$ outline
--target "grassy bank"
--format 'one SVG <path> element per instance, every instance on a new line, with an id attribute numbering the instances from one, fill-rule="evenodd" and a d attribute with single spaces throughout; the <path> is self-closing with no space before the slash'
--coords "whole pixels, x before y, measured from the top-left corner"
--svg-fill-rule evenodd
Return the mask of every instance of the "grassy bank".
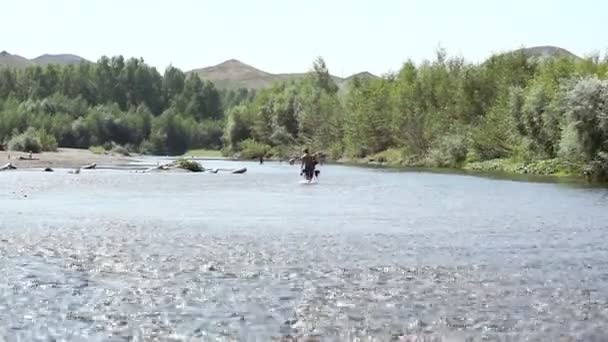
<path id="1" fill-rule="evenodd" d="M 553 159 L 529 161 L 523 161 L 512 158 L 496 159 L 478 162 L 466 160 L 456 165 L 448 166 L 440 166 L 434 161 L 428 158 L 405 157 L 401 150 L 391 149 L 368 157 L 360 158 L 342 158 L 336 162 L 343 164 L 368 166 L 394 168 L 415 169 L 422 169 L 431 171 L 461 173 L 468 173 L 500 176 L 505 177 L 521 178 L 521 176 L 530 177 L 546 177 L 554 180 L 559 179 L 567 180 L 586 181 L 582 165 L 570 163 L 557 159 Z"/>

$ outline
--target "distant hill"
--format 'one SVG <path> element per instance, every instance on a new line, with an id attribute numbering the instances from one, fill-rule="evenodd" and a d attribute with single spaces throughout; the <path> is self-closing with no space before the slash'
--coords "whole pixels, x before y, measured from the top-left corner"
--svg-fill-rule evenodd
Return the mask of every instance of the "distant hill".
<path id="1" fill-rule="evenodd" d="M 40 65 L 57 64 L 61 65 L 76 64 L 83 62 L 89 62 L 89 61 L 79 56 L 68 54 L 58 54 L 54 55 L 48 54 L 43 55 L 30 60 L 21 56 L 15 54 L 11 54 L 6 51 L 2 51 L 0 54 L 0 67 L 24 68 L 31 65 Z"/>
<path id="2" fill-rule="evenodd" d="M 354 74 L 346 78 L 345 77 L 345 81 L 349 81 L 356 77 L 360 78 L 361 79 L 372 79 L 379 78 L 379 77 L 369 72 L 365 71 L 355 74 Z"/>
<path id="3" fill-rule="evenodd" d="M 22 68 L 27 67 L 27 66 L 32 64 L 32 62 L 22 56 L 16 55 L 11 54 L 6 51 L 1 51 L 0 54 L 0 66 L 6 66 L 16 68 Z"/>
<path id="4" fill-rule="evenodd" d="M 63 65 L 74 64 L 78 64 L 84 62 L 89 62 L 89 61 L 79 56 L 71 54 L 45 54 L 31 60 L 33 63 L 41 65 L 54 64 Z"/>
<path id="5" fill-rule="evenodd" d="M 279 75 L 275 75 L 265 72 L 247 64 L 241 62 L 235 59 L 231 59 L 217 65 L 199 69 L 195 69 L 189 72 L 198 74 L 201 78 L 212 81 L 219 88 L 252 88 L 257 89 L 270 86 L 274 81 L 281 78 Z"/>
<path id="6" fill-rule="evenodd" d="M 529 57 L 543 58 L 552 57 L 565 57 L 577 59 L 580 59 L 580 57 L 569 51 L 565 49 L 559 47 L 551 46 L 538 46 L 534 47 L 524 48 L 518 49 L 513 51 L 513 53 L 518 53 L 522 52 Z"/>
<path id="7" fill-rule="evenodd" d="M 260 89 L 270 87 L 274 83 L 278 81 L 285 81 L 297 79 L 304 77 L 307 73 L 291 73 L 273 74 L 256 68 L 235 59 L 231 59 L 217 65 L 193 70 L 188 73 L 196 73 L 203 79 L 210 80 L 219 88 L 241 88 Z M 336 76 L 331 76 L 337 84 L 341 86 L 355 75 L 344 79 Z M 356 74 L 365 77 L 378 77 L 366 72 Z"/>

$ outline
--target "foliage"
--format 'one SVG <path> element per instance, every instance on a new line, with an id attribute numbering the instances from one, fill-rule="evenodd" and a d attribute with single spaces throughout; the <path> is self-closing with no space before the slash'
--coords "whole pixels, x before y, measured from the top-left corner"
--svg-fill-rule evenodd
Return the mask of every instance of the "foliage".
<path id="1" fill-rule="evenodd" d="M 30 127 L 25 132 L 13 136 L 8 143 L 9 150 L 37 153 L 44 151 L 57 151 L 57 143 L 53 136 L 49 135 L 45 130 L 36 130 Z"/>
<path id="2" fill-rule="evenodd" d="M 44 130 L 54 138 L 60 146 L 86 148 L 94 145 L 115 144 L 137 148 L 153 153 L 178 153 L 192 147 L 221 148 L 224 114 L 220 94 L 212 83 L 200 80 L 196 75 L 185 76 L 183 72 L 171 66 L 162 75 L 139 59 L 132 58 L 127 60 L 120 56 L 110 58 L 103 56 L 95 64 L 34 66 L 21 70 L 3 69 L 0 73 L 0 98 L 4 104 L 0 107 L 0 140 L 7 140 L 15 132 L 21 133 L 32 127 L 37 130 Z M 168 111 L 181 119 L 170 120 L 160 115 Z M 187 130 L 185 140 L 180 134 Z M 248 100 L 246 96 L 238 101 Z M 188 129 L 181 130 L 186 124 Z"/>
<path id="3" fill-rule="evenodd" d="M 197 162 L 193 160 L 183 159 L 185 158 L 181 158 L 175 161 L 175 165 L 179 168 L 187 170 L 194 172 L 202 172 L 205 170 L 200 163 Z"/>
<path id="4" fill-rule="evenodd" d="M 89 151 L 90 151 L 95 154 L 104 154 L 106 151 L 104 147 L 102 146 L 96 146 L 98 145 L 89 147 Z"/>
<path id="5" fill-rule="evenodd" d="M 125 156 L 130 156 L 130 153 L 128 148 L 124 146 L 120 145 L 114 145 L 112 149 L 110 150 L 114 153 L 119 154 Z"/>
<path id="6" fill-rule="evenodd" d="M 225 126 L 223 138 L 224 144 L 232 150 L 235 151 L 241 141 L 251 138 L 252 135 L 253 119 L 249 112 L 250 109 L 246 106 L 240 105 L 230 109 L 227 114 L 227 121 Z"/>
<path id="7" fill-rule="evenodd" d="M 427 156 L 429 165 L 435 167 L 447 167 L 454 168 L 461 167 L 467 158 L 468 148 L 467 138 L 465 135 L 455 134 L 451 134 L 445 136 L 438 140 L 437 145 L 431 148 Z"/>
<path id="8" fill-rule="evenodd" d="M 480 118 L 477 126 L 472 128 L 471 151 L 473 156 L 473 160 L 489 160 L 508 157 L 513 153 L 515 141 L 513 130 L 513 121 L 507 112 L 506 106 L 502 103 L 497 103 L 486 115 Z"/>
<path id="9" fill-rule="evenodd" d="M 241 158 L 248 159 L 252 159 L 261 157 L 265 157 L 271 148 L 270 146 L 256 141 L 252 139 L 248 139 L 240 142 L 240 152 Z"/>
<path id="10" fill-rule="evenodd" d="M 391 148 L 384 151 L 378 153 L 369 158 L 370 161 L 396 166 L 400 166 L 405 164 L 404 158 L 404 151 L 401 149 Z"/>
<path id="11" fill-rule="evenodd" d="M 531 59 L 522 52 L 494 55 L 483 63 L 472 64 L 459 57 L 451 57 L 441 48 L 434 59 L 416 63 L 407 60 L 398 71 L 379 78 L 354 77 L 340 88 L 335 83 L 324 60 L 320 57 L 314 60 L 306 77 L 280 82 L 257 92 L 245 89 L 217 90 L 214 84 L 170 66 L 161 74 L 141 59 L 125 59 L 121 56 L 99 58 L 98 63 L 66 66 L 33 66 L 22 70 L 0 69 L 0 141 L 24 144 L 27 130 L 28 143 L 53 146 L 50 136 L 62 147 L 119 146 L 145 153 L 180 155 L 191 149 L 203 148 L 240 154 L 243 158 L 253 158 L 271 154 L 286 158 L 305 146 L 314 151 L 323 151 L 332 159 L 375 160 L 397 165 L 500 169 L 512 172 L 553 173 L 584 173 L 597 180 L 606 178 L 608 144 L 608 61 L 595 58 L 577 60 L 566 57 Z"/>

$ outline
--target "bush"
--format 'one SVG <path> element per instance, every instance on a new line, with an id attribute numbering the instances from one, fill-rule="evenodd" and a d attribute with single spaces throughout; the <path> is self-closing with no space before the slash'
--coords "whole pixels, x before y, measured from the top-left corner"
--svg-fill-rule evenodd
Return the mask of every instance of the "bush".
<path id="1" fill-rule="evenodd" d="M 114 146 L 113 142 L 109 141 L 104 143 L 103 144 L 102 146 L 105 151 L 109 151 L 112 150 L 113 146 Z"/>
<path id="2" fill-rule="evenodd" d="M 43 151 L 56 151 L 58 146 L 58 145 L 57 141 L 53 135 L 48 133 L 44 130 L 40 130 L 36 133 L 38 133 L 38 137 Z"/>
<path id="3" fill-rule="evenodd" d="M 91 146 L 90 148 L 89 146 L 89 151 L 95 154 L 103 154 L 105 153 L 105 149 L 101 146 Z"/>
<path id="4" fill-rule="evenodd" d="M 585 157 L 582 147 L 578 140 L 578 135 L 575 123 L 569 123 L 563 130 L 561 134 L 561 138 L 559 146 L 558 156 L 563 159 L 569 161 L 576 162 L 583 161 Z"/>
<path id="5" fill-rule="evenodd" d="M 600 152 L 597 157 L 586 165 L 583 171 L 586 178 L 591 181 L 604 182 L 608 181 L 608 153 Z"/>
<path id="6" fill-rule="evenodd" d="M 333 160 L 338 160 L 343 156 L 344 152 L 344 146 L 340 143 L 334 143 L 329 147 L 328 151 L 329 157 Z"/>
<path id="7" fill-rule="evenodd" d="M 466 160 L 468 152 L 468 146 L 466 137 L 455 134 L 448 135 L 440 139 L 436 146 L 429 151 L 426 159 L 429 166 L 438 167 L 460 167 Z"/>
<path id="8" fill-rule="evenodd" d="M 57 143 L 54 137 L 43 130 L 37 131 L 31 127 L 24 132 L 14 136 L 8 143 L 9 150 L 37 153 L 44 151 L 56 151 L 57 147 Z"/>
<path id="9" fill-rule="evenodd" d="M 153 148 L 152 143 L 148 140 L 144 140 L 139 146 L 137 150 L 140 154 L 144 155 L 148 155 L 152 154 Z"/>
<path id="10" fill-rule="evenodd" d="M 252 139 L 246 139 L 239 144 L 241 154 L 241 158 L 246 159 L 253 159 L 266 156 L 266 154 L 270 151 L 271 147 L 265 144 L 256 141 Z"/>
<path id="11" fill-rule="evenodd" d="M 151 132 L 149 138 L 149 142 L 144 145 L 151 153 L 159 155 L 183 155 L 190 147 L 194 130 L 196 129 L 196 122 L 191 118 L 185 118 L 175 113 L 171 110 L 169 110 L 153 120 Z"/>
<path id="12" fill-rule="evenodd" d="M 9 150 L 21 151 L 26 152 L 40 153 L 42 151 L 42 147 L 38 137 L 26 132 L 13 137 L 9 142 L 8 145 Z"/>
<path id="13" fill-rule="evenodd" d="M 394 166 L 399 165 L 403 165 L 404 161 L 404 151 L 400 149 L 391 148 L 384 151 L 377 153 L 369 159 L 379 163 L 386 163 Z"/>
<path id="14" fill-rule="evenodd" d="M 191 147 L 209 149 L 216 150 L 222 147 L 222 141 L 223 129 L 221 121 L 215 120 L 206 120 L 197 124 L 196 128 L 193 132 Z"/>
<path id="15" fill-rule="evenodd" d="M 595 78 L 587 78 L 579 81 L 570 89 L 566 92 L 565 101 L 568 125 L 572 125 L 572 129 L 576 130 L 576 134 L 571 139 L 576 139 L 578 146 L 577 150 L 581 152 L 588 161 L 593 161 L 600 152 L 608 152 L 608 147 L 606 143 L 608 139 L 608 81 Z M 560 146 L 563 151 L 566 147 Z M 574 143 L 569 142 L 570 146 Z M 572 150 L 572 146 L 568 149 Z"/>
<path id="16" fill-rule="evenodd" d="M 111 151 L 114 153 L 123 155 L 124 156 L 130 156 L 130 153 L 127 147 L 120 145 L 115 145 L 112 149 Z"/>
<path id="17" fill-rule="evenodd" d="M 176 160 L 176 166 L 179 168 L 185 169 L 194 172 L 202 172 L 205 170 L 200 163 L 196 162 L 196 161 L 184 159 L 180 159 Z"/>

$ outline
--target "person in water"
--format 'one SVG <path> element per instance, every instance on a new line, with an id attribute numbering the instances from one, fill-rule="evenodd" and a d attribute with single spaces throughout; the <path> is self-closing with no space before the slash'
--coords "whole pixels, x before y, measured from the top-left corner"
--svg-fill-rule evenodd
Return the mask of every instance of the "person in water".
<path id="1" fill-rule="evenodd" d="M 315 173 L 315 167 L 316 161 L 314 157 L 310 154 L 308 149 L 304 149 L 304 153 L 302 157 L 301 158 L 301 171 L 302 169 L 301 175 L 303 172 L 307 180 L 312 180 L 313 177 Z"/>

